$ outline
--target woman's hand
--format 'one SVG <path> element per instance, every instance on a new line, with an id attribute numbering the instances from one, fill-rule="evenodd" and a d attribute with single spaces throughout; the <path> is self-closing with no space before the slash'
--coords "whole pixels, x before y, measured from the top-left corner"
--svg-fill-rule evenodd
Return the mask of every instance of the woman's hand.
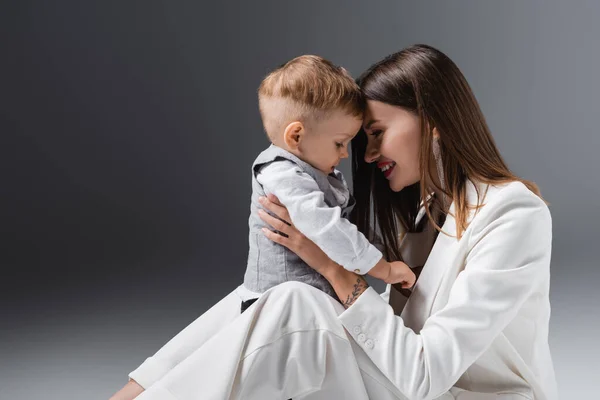
<path id="1" fill-rule="evenodd" d="M 278 217 L 276 218 L 259 209 L 259 217 L 278 232 L 263 228 L 263 231 L 267 238 L 286 247 L 296 254 L 310 266 L 326 278 L 332 286 L 345 308 L 349 308 L 369 286 L 364 277 L 346 270 L 327 256 L 317 245 L 296 229 L 292 223 L 287 210 L 274 195 L 269 194 L 267 199 L 263 197 L 259 199 L 260 204 L 266 209 Z"/>
<path id="2" fill-rule="evenodd" d="M 268 197 L 262 197 L 258 200 L 262 206 L 278 217 L 276 218 L 262 210 L 259 210 L 259 215 L 261 219 L 276 230 L 275 232 L 263 227 L 263 231 L 266 237 L 275 242 L 284 246 L 296 254 L 312 268 L 327 278 L 328 273 L 332 268 L 334 263 L 318 246 L 299 231 L 292 223 L 287 210 L 279 201 L 276 196 L 269 194 Z"/>

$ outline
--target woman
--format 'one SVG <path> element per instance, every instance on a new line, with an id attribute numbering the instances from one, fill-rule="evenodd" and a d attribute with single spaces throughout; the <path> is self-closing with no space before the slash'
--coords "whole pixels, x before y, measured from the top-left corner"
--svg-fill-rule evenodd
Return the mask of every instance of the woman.
<path id="1" fill-rule="evenodd" d="M 551 246 L 551 216 L 535 185 L 511 174 L 494 144 L 480 109 L 464 77 L 450 59 L 432 47 L 417 44 L 376 63 L 358 79 L 368 103 L 363 131 L 353 141 L 353 178 L 357 203 L 353 217 L 361 232 L 378 232 L 388 259 L 401 259 L 421 273 L 411 293 L 390 286 L 381 297 L 363 279 L 329 260 L 322 251 L 295 229 L 285 210 L 273 197 L 262 204 L 287 223 L 266 215 L 265 221 L 287 236 L 267 232 L 268 238 L 293 250 L 331 283 L 343 305 L 312 287 L 294 282 L 282 284 L 265 293 L 251 308 L 239 316 L 239 300 L 233 292 L 187 328 L 131 375 L 141 385 L 131 382 L 113 398 L 131 398 L 146 387 L 141 399 L 233 398 L 250 399 L 368 399 L 557 399 L 557 392 L 548 343 L 549 307 L 549 270 Z"/>

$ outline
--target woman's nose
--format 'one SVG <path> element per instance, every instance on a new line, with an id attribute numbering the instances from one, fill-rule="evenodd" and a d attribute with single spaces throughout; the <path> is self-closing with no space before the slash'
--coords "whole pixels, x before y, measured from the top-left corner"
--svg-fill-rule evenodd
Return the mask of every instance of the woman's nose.
<path id="1" fill-rule="evenodd" d="M 380 156 L 379 150 L 378 147 L 370 143 L 367 147 L 365 154 L 365 162 L 370 163 L 371 163 L 377 160 Z"/>

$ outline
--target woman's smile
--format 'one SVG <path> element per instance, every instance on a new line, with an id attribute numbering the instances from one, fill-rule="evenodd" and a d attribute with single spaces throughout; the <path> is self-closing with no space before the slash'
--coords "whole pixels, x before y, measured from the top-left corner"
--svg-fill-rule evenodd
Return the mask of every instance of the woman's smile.
<path id="1" fill-rule="evenodd" d="M 383 172 L 386 179 L 390 179 L 389 178 L 395 168 L 396 164 L 397 163 L 388 161 L 386 162 L 381 162 L 377 165 L 381 170 Z"/>

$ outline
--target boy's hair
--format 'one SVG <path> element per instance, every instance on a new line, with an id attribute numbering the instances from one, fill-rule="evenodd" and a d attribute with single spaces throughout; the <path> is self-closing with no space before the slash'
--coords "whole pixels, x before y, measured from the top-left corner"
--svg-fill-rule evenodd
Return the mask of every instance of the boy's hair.
<path id="1" fill-rule="evenodd" d="M 311 124 L 327 116 L 331 111 L 340 110 L 357 117 L 361 117 L 364 110 L 364 101 L 359 87 L 345 69 L 335 65 L 322 57 L 311 55 L 303 55 L 287 62 L 270 73 L 262 82 L 258 90 L 259 108 L 264 128 L 271 141 L 280 135 L 288 124 L 294 121 L 300 121 L 310 129 Z"/>

